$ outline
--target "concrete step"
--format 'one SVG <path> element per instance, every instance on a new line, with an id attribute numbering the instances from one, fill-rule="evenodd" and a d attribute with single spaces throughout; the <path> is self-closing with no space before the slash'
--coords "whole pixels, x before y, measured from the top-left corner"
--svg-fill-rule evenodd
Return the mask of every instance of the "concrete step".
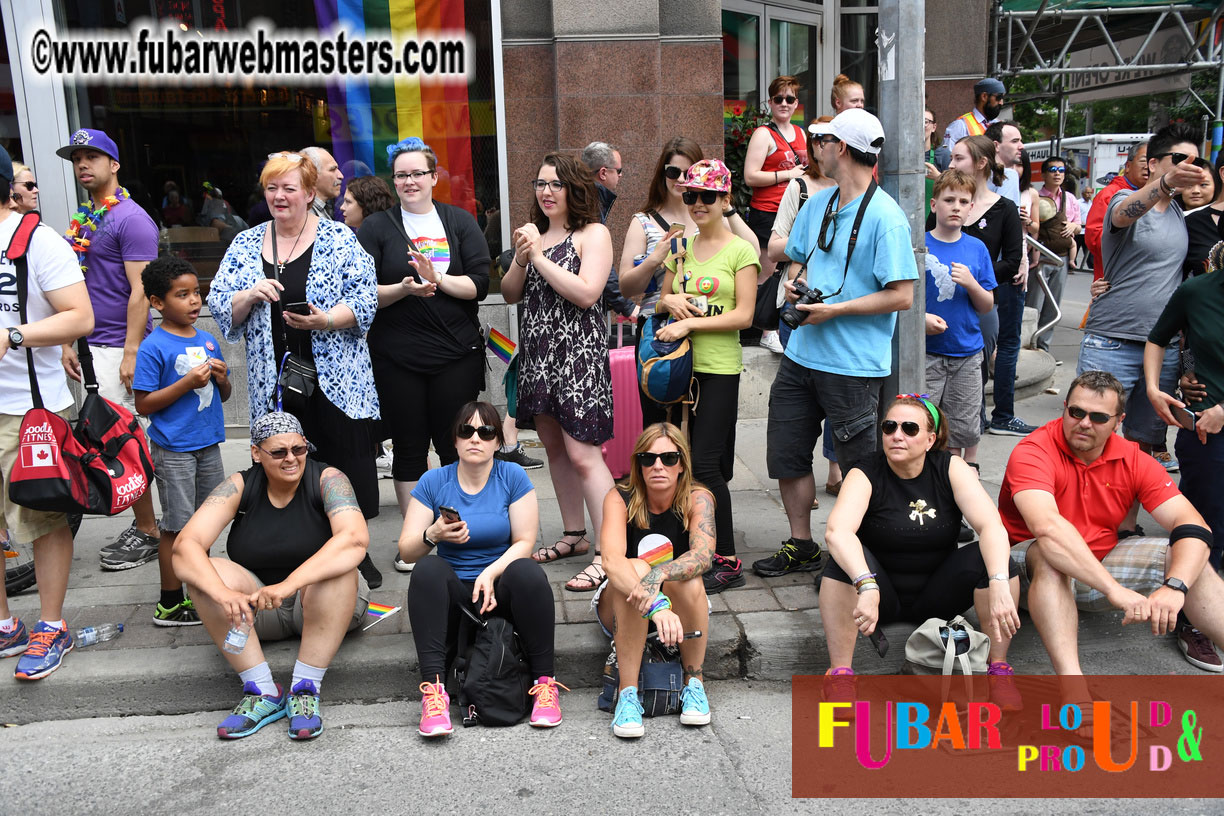
<path id="1" fill-rule="evenodd" d="M 1035 349 L 1021 348 L 1017 362 L 1015 399 L 1019 401 L 1041 393 L 1053 383 L 1056 364 L 1055 358 L 1047 352 Z M 994 390 L 994 380 L 992 379 L 986 383 L 987 405 L 992 404 L 991 396 Z"/>

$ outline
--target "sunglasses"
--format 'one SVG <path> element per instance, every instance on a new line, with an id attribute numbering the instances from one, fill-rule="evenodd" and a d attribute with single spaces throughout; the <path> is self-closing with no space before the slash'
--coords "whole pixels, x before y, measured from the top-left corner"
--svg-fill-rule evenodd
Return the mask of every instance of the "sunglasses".
<path id="1" fill-rule="evenodd" d="M 896 432 L 899 425 L 905 435 L 909 437 L 915 437 L 920 433 L 921 429 L 917 422 L 909 421 L 898 423 L 897 421 L 889 419 L 882 422 L 881 427 L 884 435 L 891 435 Z"/>
<path id="2" fill-rule="evenodd" d="M 669 179 L 676 180 L 682 176 L 684 172 L 681 168 L 673 165 L 666 165 L 663 169 L 664 176 Z"/>
<path id="3" fill-rule="evenodd" d="M 777 95 L 772 98 L 774 104 L 793 104 L 797 101 L 797 97 L 790 95 Z"/>
<path id="4" fill-rule="evenodd" d="M 657 460 L 662 460 L 663 465 L 669 467 L 677 465 L 680 460 L 680 453 L 677 451 L 671 451 L 662 453 L 644 452 L 636 453 L 636 458 L 639 465 L 648 468 L 654 466 Z"/>
<path id="5" fill-rule="evenodd" d="M 285 459 L 290 452 L 297 458 L 301 458 L 307 454 L 309 448 L 305 445 L 296 445 L 289 448 L 282 448 L 274 450 L 267 450 L 261 447 L 258 448 L 273 459 L 279 461 Z"/>
<path id="6" fill-rule="evenodd" d="M 831 250 L 836 233 L 836 219 L 835 215 L 832 211 L 832 201 L 827 209 L 822 219 L 821 227 L 818 236 L 818 248 L 823 252 L 828 252 Z"/>
<path id="7" fill-rule="evenodd" d="M 1180 164 L 1190 158 L 1189 154 L 1178 152 L 1166 152 L 1164 153 L 1159 153 L 1154 155 L 1148 156 L 1148 160 L 1158 160 L 1166 156 L 1171 157 L 1173 164 Z"/>
<path id="8" fill-rule="evenodd" d="M 24 187 L 28 191 L 35 191 L 38 187 L 37 183 L 33 181 L 26 182 L 19 182 L 15 185 L 19 187 Z"/>
<path id="9" fill-rule="evenodd" d="M 422 170 L 407 172 L 395 172 L 392 177 L 395 182 L 404 182 L 410 179 L 416 181 L 428 176 L 434 175 L 432 171 Z"/>
<path id="10" fill-rule="evenodd" d="M 302 161 L 304 157 L 300 153 L 286 152 L 269 153 L 267 157 L 270 160 L 281 159 L 285 159 L 293 163 L 297 163 Z"/>
<path id="11" fill-rule="evenodd" d="M 611 172 L 615 172 L 618 176 L 623 176 L 626 170 L 622 167 L 623 168 L 604 167 Z"/>
<path id="12" fill-rule="evenodd" d="M 489 441 L 495 439 L 497 429 L 491 425 L 483 425 L 476 427 L 466 423 L 459 426 L 456 434 L 459 439 L 469 439 L 476 433 L 482 441 Z"/>
<path id="13" fill-rule="evenodd" d="M 832 143 L 836 143 L 842 141 L 837 137 L 830 134 L 825 134 L 820 136 L 817 140 L 819 144 L 824 145 Z"/>
<path id="14" fill-rule="evenodd" d="M 1065 173 L 1066 169 L 1066 166 L 1051 165 L 1046 168 L 1047 172 Z"/>
<path id="15" fill-rule="evenodd" d="M 721 194 L 715 191 L 705 190 L 699 191 L 687 191 L 682 193 L 681 197 L 685 205 L 693 205 L 699 200 L 706 205 L 713 205 Z"/>
<path id="16" fill-rule="evenodd" d="M 559 192 L 565 188 L 565 182 L 560 180 L 554 180 L 548 181 L 541 179 L 536 179 L 532 181 L 533 188 L 537 191 L 542 191 L 546 188 L 550 189 L 554 192 Z"/>
<path id="17" fill-rule="evenodd" d="M 1103 412 L 1088 412 L 1077 406 L 1067 406 L 1067 413 L 1074 419 L 1078 421 L 1083 419 L 1087 416 L 1093 424 L 1098 425 L 1106 424 L 1111 419 L 1121 415 L 1119 414 L 1107 414 Z"/>

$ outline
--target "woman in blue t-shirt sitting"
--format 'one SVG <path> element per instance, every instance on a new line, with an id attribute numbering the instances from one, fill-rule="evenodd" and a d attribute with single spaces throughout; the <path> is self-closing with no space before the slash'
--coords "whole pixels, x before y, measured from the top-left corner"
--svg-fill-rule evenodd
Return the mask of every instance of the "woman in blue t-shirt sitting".
<path id="1" fill-rule="evenodd" d="M 535 699 L 529 724 L 539 727 L 557 726 L 562 720 L 554 671 L 554 610 L 552 593 L 542 568 L 529 557 L 538 533 L 538 504 L 533 485 L 520 465 L 493 457 L 503 444 L 502 420 L 495 408 L 486 402 L 468 402 L 458 412 L 451 431 L 459 461 L 424 473 L 412 491 L 399 541 L 400 559 L 416 565 L 408 594 L 408 610 L 419 662 L 423 697 L 419 733 L 428 738 L 452 733 L 444 676 L 457 650 L 461 614 L 459 603 L 470 603 L 481 613 L 506 617 L 518 632 L 533 676 L 539 677 L 531 692 Z"/>

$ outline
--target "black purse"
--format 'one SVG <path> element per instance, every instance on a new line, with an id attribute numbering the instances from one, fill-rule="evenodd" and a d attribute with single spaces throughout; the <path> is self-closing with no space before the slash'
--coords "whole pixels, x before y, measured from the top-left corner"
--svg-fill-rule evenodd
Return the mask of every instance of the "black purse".
<path id="1" fill-rule="evenodd" d="M 276 387 L 270 399 L 269 410 L 287 412 L 300 417 L 304 415 L 310 400 L 318 386 L 318 375 L 316 366 L 293 353 L 286 351 L 280 362 Z M 279 282 L 279 262 L 275 229 L 275 225 L 271 224 L 273 263 L 274 277 Z M 284 346 L 288 348 L 286 326 L 282 312 L 280 331 Z"/>
<path id="2" fill-rule="evenodd" d="M 791 262 L 787 258 L 776 265 L 774 272 L 763 282 L 758 285 L 752 326 L 763 331 L 777 330 L 780 320 L 781 307 L 778 303 L 778 290 L 781 285 L 782 276 L 787 270 Z M 799 177 L 800 193 L 800 210 L 809 197 L 806 182 L 803 177 Z"/>

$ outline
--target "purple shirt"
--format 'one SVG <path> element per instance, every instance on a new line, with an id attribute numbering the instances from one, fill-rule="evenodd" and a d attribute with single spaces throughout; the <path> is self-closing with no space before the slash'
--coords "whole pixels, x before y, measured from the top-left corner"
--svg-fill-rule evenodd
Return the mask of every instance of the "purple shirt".
<path id="1" fill-rule="evenodd" d="M 86 268 L 85 279 L 95 317 L 95 329 L 88 339 L 91 344 L 113 347 L 123 347 L 126 339 L 128 301 L 132 291 L 124 267 L 124 261 L 151 261 L 157 258 L 159 233 L 150 216 L 136 202 L 126 199 L 110 209 L 102 219 L 100 230 L 94 234 L 84 260 Z M 152 328 L 151 314 L 145 330 L 146 336 Z"/>

